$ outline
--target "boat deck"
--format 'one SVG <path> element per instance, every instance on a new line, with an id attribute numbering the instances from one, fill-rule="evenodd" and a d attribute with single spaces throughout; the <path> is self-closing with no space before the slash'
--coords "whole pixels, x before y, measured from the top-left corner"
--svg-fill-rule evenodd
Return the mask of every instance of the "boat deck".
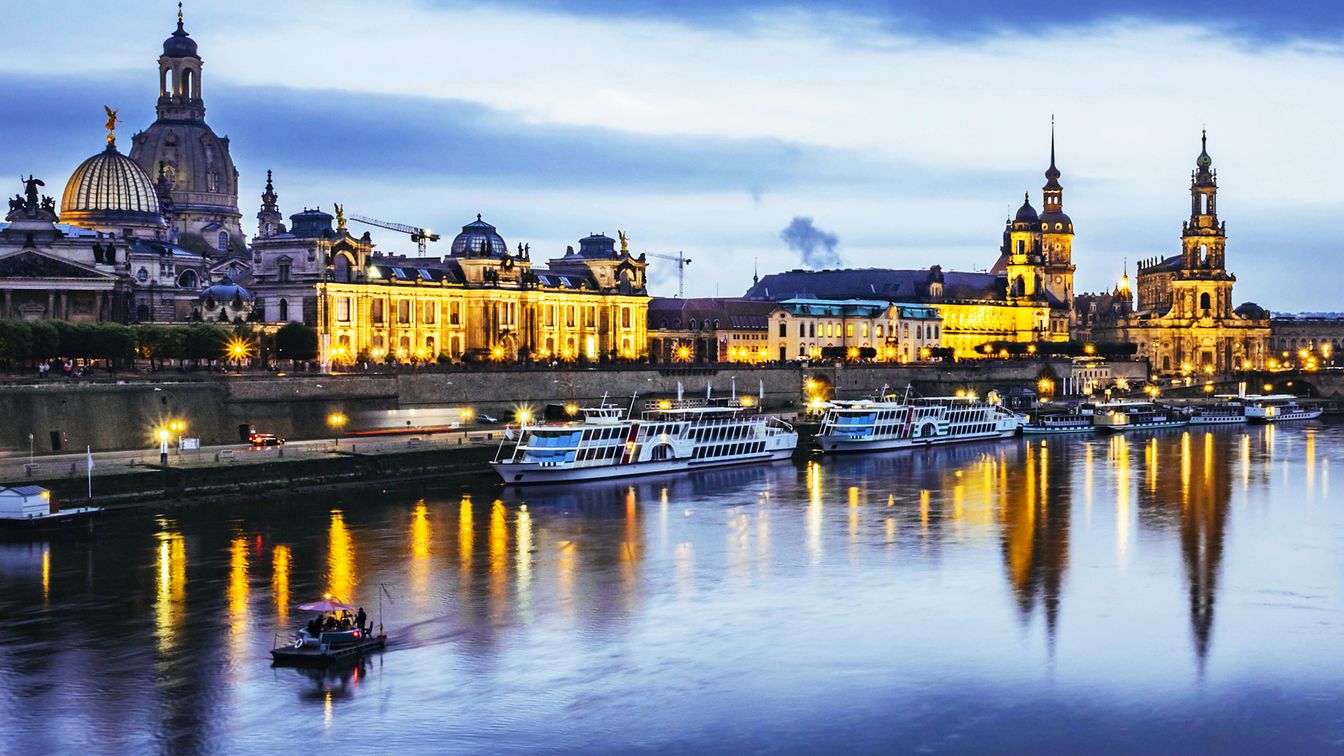
<path id="1" fill-rule="evenodd" d="M 327 666 L 338 662 L 355 659 L 373 651 L 384 649 L 387 641 L 386 633 L 353 643 L 334 647 L 310 646 L 297 647 L 291 646 L 280 646 L 271 650 L 274 666 Z"/>

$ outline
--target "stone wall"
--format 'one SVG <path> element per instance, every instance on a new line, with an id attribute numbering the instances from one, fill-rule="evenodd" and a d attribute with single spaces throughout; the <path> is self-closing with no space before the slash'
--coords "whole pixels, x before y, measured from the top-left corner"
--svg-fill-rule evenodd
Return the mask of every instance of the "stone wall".
<path id="1" fill-rule="evenodd" d="M 293 375 L 282 377 L 216 377 L 200 381 L 73 384 L 54 380 L 49 385 L 0 387 L 0 450 L 27 452 L 29 432 L 34 434 L 38 453 L 51 452 L 50 432 L 65 433 L 68 448 L 105 450 L 153 447 L 153 430 L 169 418 L 181 418 L 188 424 L 188 435 L 198 437 L 207 445 L 239 442 L 239 425 L 247 425 L 291 439 L 328 437 L 327 416 L 338 411 L 350 416 L 363 411 L 436 406 L 464 406 L 505 419 L 520 405 L 539 407 L 547 402 L 593 404 L 605 395 L 614 402 L 627 402 L 632 394 L 673 396 L 680 381 L 687 397 L 704 396 L 708 385 L 716 396 L 728 396 L 735 380 L 738 393 L 756 395 L 763 382 L 767 407 L 782 408 L 800 405 L 803 380 L 814 375 L 834 385 L 836 398 L 856 398 L 872 394 L 884 385 L 897 390 L 910 383 L 924 395 L 948 394 L 965 387 L 983 393 L 992 388 L 1034 384 L 1043 366 L 1038 361 L 1000 362 L 941 366 L 880 366 L 664 368 L 650 367 L 616 370 L 485 370 L 345 375 Z M 1128 372 L 1142 374 L 1142 362 Z"/>

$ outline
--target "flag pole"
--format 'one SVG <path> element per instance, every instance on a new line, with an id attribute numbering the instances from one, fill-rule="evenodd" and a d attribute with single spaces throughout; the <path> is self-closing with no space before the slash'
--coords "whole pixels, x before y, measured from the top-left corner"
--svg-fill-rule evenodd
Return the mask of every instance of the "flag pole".
<path id="1" fill-rule="evenodd" d="M 92 478 L 93 460 L 91 452 L 91 446 L 86 446 L 87 477 L 88 487 L 88 497 L 91 504 L 92 500 Z"/>

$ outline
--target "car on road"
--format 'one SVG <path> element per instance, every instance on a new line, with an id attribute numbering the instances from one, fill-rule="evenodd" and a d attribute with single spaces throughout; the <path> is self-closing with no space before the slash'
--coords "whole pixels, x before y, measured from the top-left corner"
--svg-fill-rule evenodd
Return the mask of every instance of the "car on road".
<path id="1" fill-rule="evenodd" d="M 250 434 L 249 441 L 251 446 L 256 448 L 273 447 L 277 447 L 284 444 L 285 440 L 270 433 L 254 433 Z"/>

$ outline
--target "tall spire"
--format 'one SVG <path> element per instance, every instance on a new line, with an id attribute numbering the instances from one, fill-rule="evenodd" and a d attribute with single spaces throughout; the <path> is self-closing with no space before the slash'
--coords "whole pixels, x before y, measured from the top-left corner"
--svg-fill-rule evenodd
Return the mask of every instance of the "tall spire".
<path id="1" fill-rule="evenodd" d="M 1047 185 L 1043 188 L 1047 190 L 1058 189 L 1062 189 L 1058 181 L 1061 175 L 1056 165 L 1055 126 L 1055 120 L 1052 114 L 1051 121 L 1050 152 L 1050 163 L 1049 167 L 1045 173 L 1047 180 Z"/>

